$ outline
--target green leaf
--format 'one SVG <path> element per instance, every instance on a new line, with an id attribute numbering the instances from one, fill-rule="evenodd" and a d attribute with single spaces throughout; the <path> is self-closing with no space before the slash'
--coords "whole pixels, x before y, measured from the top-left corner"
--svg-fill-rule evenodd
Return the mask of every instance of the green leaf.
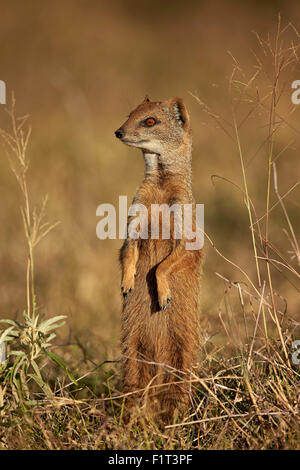
<path id="1" fill-rule="evenodd" d="M 21 351 L 13 350 L 11 352 L 10 350 L 7 354 L 7 357 L 14 355 L 17 356 L 25 356 L 25 352 Z"/>
<path id="2" fill-rule="evenodd" d="M 34 328 L 36 328 L 38 322 L 39 316 L 38 314 L 35 318 L 34 322 L 33 323 Z"/>
<path id="3" fill-rule="evenodd" d="M 22 384 L 20 375 L 16 375 L 13 380 L 13 384 L 14 384 L 16 388 L 18 393 L 17 393 L 19 400 L 23 400 L 24 397 L 23 396 Z"/>
<path id="4" fill-rule="evenodd" d="M 71 381 L 77 386 L 79 385 L 78 383 L 69 370 L 61 358 L 52 352 L 45 349 L 43 349 L 43 351 L 48 357 L 62 368 L 66 373 Z"/>
<path id="5" fill-rule="evenodd" d="M 4 320 L 0 320 L 0 323 L 7 323 L 12 325 L 16 327 L 20 326 L 14 321 L 9 319 L 2 319 Z"/>
<path id="6" fill-rule="evenodd" d="M 40 386 L 47 396 L 47 397 L 51 398 L 53 396 L 52 392 L 50 388 L 46 383 L 43 378 L 37 364 L 34 360 L 31 360 L 31 364 L 35 372 L 35 374 L 28 374 L 29 378 L 30 377 Z"/>
<path id="7" fill-rule="evenodd" d="M 45 342 L 41 343 L 41 347 L 46 349 L 47 347 L 51 346 L 51 342 L 56 336 L 56 334 L 54 333 L 50 334 L 45 340 Z"/>
<path id="8" fill-rule="evenodd" d="M 58 327 L 62 326 L 65 322 L 63 322 L 55 324 L 55 322 L 59 321 L 59 320 L 67 318 L 67 316 L 65 315 L 58 315 L 60 316 L 56 316 L 44 321 L 38 326 L 38 330 L 43 333 L 46 333 L 51 330 Z"/>
<path id="9" fill-rule="evenodd" d="M 3 331 L 0 337 L 0 342 L 6 342 L 10 341 L 16 337 L 20 336 L 19 335 L 19 332 L 15 330 L 14 331 L 14 326 L 12 326 Z"/>
<path id="10" fill-rule="evenodd" d="M 26 362 L 27 356 L 25 355 L 26 354 L 18 356 L 18 357 L 15 363 L 11 369 L 11 381 L 14 382 L 16 375 L 19 369 L 22 365 L 25 360 Z"/>
<path id="11" fill-rule="evenodd" d="M 25 312 L 24 310 L 23 315 L 27 325 L 29 326 L 33 326 L 33 322 L 30 316 L 28 316 Z"/>

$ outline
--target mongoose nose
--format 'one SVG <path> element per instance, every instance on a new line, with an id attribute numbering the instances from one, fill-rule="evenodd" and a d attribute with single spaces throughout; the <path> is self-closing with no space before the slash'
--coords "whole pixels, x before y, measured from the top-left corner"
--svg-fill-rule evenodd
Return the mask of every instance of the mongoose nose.
<path id="1" fill-rule="evenodd" d="M 115 131 L 115 136 L 120 139 L 123 137 L 124 133 L 122 129 L 119 129 Z"/>

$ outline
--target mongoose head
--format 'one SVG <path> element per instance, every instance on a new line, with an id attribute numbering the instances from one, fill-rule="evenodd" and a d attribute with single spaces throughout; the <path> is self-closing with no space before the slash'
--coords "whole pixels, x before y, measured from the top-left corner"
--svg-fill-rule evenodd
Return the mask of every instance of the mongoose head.
<path id="1" fill-rule="evenodd" d="M 115 133 L 116 137 L 120 139 L 124 144 L 140 148 L 145 152 L 160 155 L 175 150 L 190 141 L 190 122 L 188 113 L 183 101 L 179 98 L 173 98 L 166 101 L 162 101 L 151 102 L 147 96 L 144 100 L 135 110 L 131 112 L 127 120 Z"/>

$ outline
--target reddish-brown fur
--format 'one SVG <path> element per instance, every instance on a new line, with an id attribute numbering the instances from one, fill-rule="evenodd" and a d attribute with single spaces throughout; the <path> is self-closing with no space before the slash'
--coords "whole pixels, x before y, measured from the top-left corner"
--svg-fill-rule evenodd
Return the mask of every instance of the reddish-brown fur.
<path id="1" fill-rule="evenodd" d="M 191 134 L 188 114 L 182 101 L 177 98 L 163 102 L 151 102 L 146 98 L 142 104 L 130 114 L 129 118 L 115 134 L 124 142 L 141 148 L 146 162 L 145 177 L 135 195 L 133 203 L 141 203 L 148 209 L 149 219 L 149 238 L 134 240 L 127 237 L 120 252 L 120 260 L 122 268 L 122 290 L 124 298 L 122 317 L 122 350 L 124 377 L 124 393 L 142 389 L 140 396 L 147 409 L 170 419 L 176 407 L 182 409 L 188 405 L 190 397 L 190 372 L 196 360 L 199 346 L 198 318 L 199 304 L 199 288 L 202 254 L 201 250 L 186 250 L 186 239 L 174 240 L 174 225 L 171 225 L 171 240 L 159 238 L 151 240 L 150 227 L 151 204 L 192 204 L 195 209 L 191 188 Z M 157 125 L 150 130 L 142 124 L 146 118 L 153 116 L 157 121 Z M 137 403 L 137 395 L 133 395 L 132 403 Z M 120 130 L 122 137 L 116 134 Z"/>

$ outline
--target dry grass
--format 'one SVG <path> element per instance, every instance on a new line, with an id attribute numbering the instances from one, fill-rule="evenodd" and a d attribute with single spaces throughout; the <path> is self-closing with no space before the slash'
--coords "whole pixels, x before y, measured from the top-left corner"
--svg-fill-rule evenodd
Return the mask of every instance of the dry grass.
<path id="1" fill-rule="evenodd" d="M 202 291 L 202 355 L 190 381 L 193 392 L 193 404 L 188 416 L 175 416 L 174 423 L 161 428 L 153 421 L 146 421 L 141 410 L 137 409 L 129 424 L 123 422 L 126 398 L 121 389 L 118 356 L 120 298 L 117 265 L 118 241 L 96 241 L 94 212 L 99 202 L 115 202 L 119 194 L 132 193 L 142 173 L 142 162 L 131 163 L 133 156 L 107 138 L 123 119 L 106 120 L 106 116 L 121 116 L 133 106 L 101 96 L 103 118 L 99 118 L 92 104 L 97 93 L 93 83 L 91 97 L 87 89 L 89 85 L 73 64 L 69 66 L 82 86 L 76 85 L 68 71 L 60 71 L 52 80 L 55 90 L 61 90 L 64 112 L 55 113 L 49 100 L 46 107 L 50 115 L 30 107 L 43 124 L 37 122 L 31 146 L 24 128 L 25 119 L 17 120 L 11 109 L 12 131 L 1 133 L 16 158 L 11 165 L 20 187 L 25 239 L 18 210 L 19 200 L 4 157 L 1 161 L 2 179 L 7 206 L 1 208 L 2 226 L 1 243 L 8 250 L 3 259 L 7 269 L 0 276 L 2 307 L 1 317 L 20 321 L 20 308 L 36 324 L 61 313 L 69 316 L 53 346 L 41 347 L 45 338 L 29 336 L 33 348 L 39 340 L 39 354 L 19 376 L 11 374 L 15 365 L 12 355 L 0 371 L 0 449 L 296 449 L 300 447 L 299 386 L 300 368 L 291 361 L 292 341 L 300 338 L 299 309 L 299 165 L 299 109 L 291 103 L 291 83 L 299 74 L 299 35 L 295 26 L 279 17 L 277 21 L 258 20 L 249 6 L 238 11 L 239 22 L 250 30 L 255 25 L 270 33 L 255 33 L 245 48 L 237 47 L 227 56 L 219 47 L 228 32 L 222 22 L 218 24 L 218 37 L 210 37 L 210 28 L 216 21 L 209 7 L 200 7 L 208 27 L 203 22 L 202 37 L 211 39 L 205 53 L 197 44 L 198 29 L 192 21 L 200 9 L 185 9 L 183 17 L 169 19 L 174 35 L 180 23 L 190 27 L 188 38 L 176 46 L 185 66 L 201 52 L 202 62 L 219 67 L 218 73 L 211 71 L 190 101 L 194 132 L 194 191 L 197 201 L 206 203 L 206 262 Z M 63 39 L 64 26 L 50 15 L 48 28 L 55 24 L 57 36 L 50 45 L 89 63 L 94 60 L 91 50 L 77 44 L 76 52 L 70 38 Z M 111 8 L 102 10 L 105 19 L 122 37 L 130 34 L 132 23 L 139 32 L 140 17 L 123 20 Z M 49 218 L 61 219 L 61 224 L 46 238 L 53 225 L 42 225 L 46 205 L 39 212 L 32 210 L 46 188 L 50 191 Z M 100 34 L 88 10 L 73 7 L 75 26 L 84 18 L 89 24 L 89 31 Z M 151 80 L 141 75 L 135 85 L 134 103 L 144 81 L 153 93 L 170 93 L 168 85 L 153 87 Z M 142 47 L 148 47 L 143 69 L 146 76 L 157 59 L 146 40 Z M 191 89 L 180 70 L 172 82 L 172 88 Z M 28 354 L 28 347 L 15 335 L 11 344 Z M 188 69 L 193 84 L 197 84 L 201 73 Z M 215 84 L 216 77 L 225 70 L 229 79 Z M 108 71 L 112 64 L 101 49 L 104 65 Z M 111 51 L 117 51 L 118 37 L 111 39 Z M 158 29 L 159 38 L 171 46 L 163 32 Z M 186 64 L 184 54 L 187 43 L 191 50 Z M 6 10 L 6 24 L 13 20 L 10 11 Z M 98 139 L 95 132 L 100 126 L 103 139 Z M 42 247 L 35 251 L 36 242 L 43 239 Z M 291 1 L 291 16 L 297 12 Z M 93 157 L 96 152 L 101 155 L 100 162 Z M 87 32 L 86 41 L 95 41 Z M 38 96 L 43 99 L 43 92 L 37 88 Z M 112 173 L 113 183 L 105 181 Z M 53 8 L 57 15 L 62 6 Z M 40 22 L 45 22 L 42 8 Z M 173 11 L 182 13 L 178 5 Z M 209 61 L 218 52 L 214 63 Z M 118 67 L 125 73 L 118 58 Z M 32 159 L 29 167 L 28 149 Z"/>

